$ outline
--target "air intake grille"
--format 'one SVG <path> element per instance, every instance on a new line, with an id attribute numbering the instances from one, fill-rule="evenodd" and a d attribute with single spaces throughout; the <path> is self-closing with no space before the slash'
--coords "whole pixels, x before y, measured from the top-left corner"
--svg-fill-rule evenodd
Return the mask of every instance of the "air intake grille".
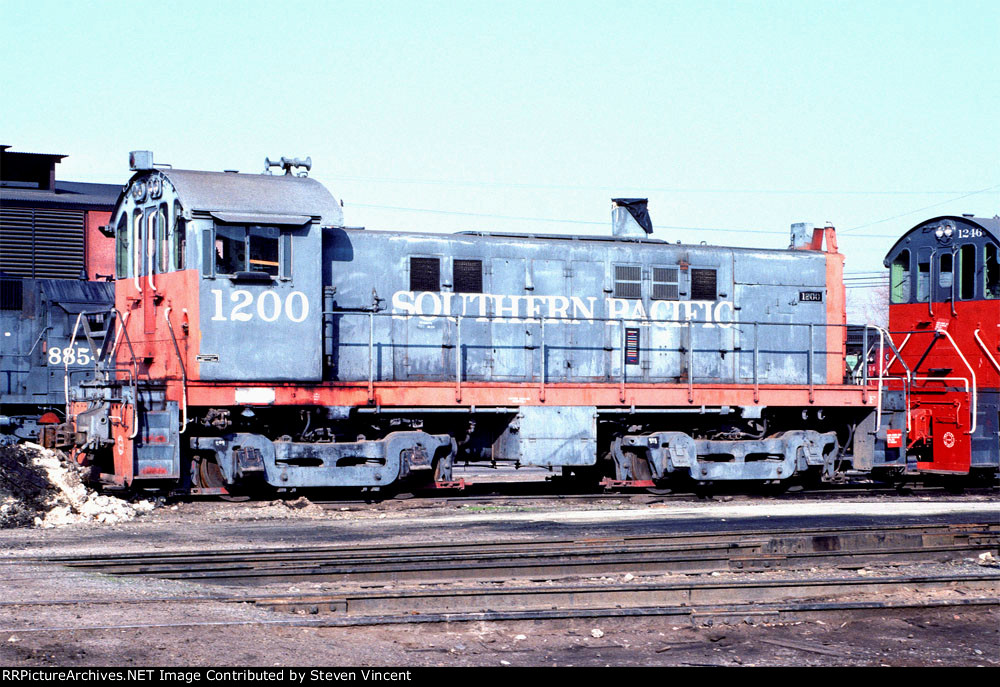
<path id="1" fill-rule="evenodd" d="M 614 297 L 619 298 L 637 299 L 641 298 L 641 266 L 614 265 L 615 274 Z"/>
<path id="2" fill-rule="evenodd" d="M 653 267 L 653 273 L 652 290 L 653 288 L 652 298 L 656 300 L 678 300 L 679 296 L 679 267 Z"/>
<path id="3" fill-rule="evenodd" d="M 30 278 L 79 278 L 84 266 L 84 211 L 51 210 L 18 208 L 0 208 L 0 270 L 9 275 Z"/>
<path id="4" fill-rule="evenodd" d="M 482 293 L 482 261 L 478 260 L 467 260 L 455 259 L 453 264 L 454 290 L 455 293 Z"/>
<path id="5" fill-rule="evenodd" d="M 19 310 L 22 308 L 23 282 L 19 279 L 0 279 L 0 309 L 5 310 Z"/>
<path id="6" fill-rule="evenodd" d="M 717 296 L 716 270 L 712 269 L 691 269 L 692 291 L 691 300 L 716 300 Z"/>
<path id="7" fill-rule="evenodd" d="M 410 291 L 431 291 L 435 292 L 440 291 L 440 262 L 438 258 L 432 258 L 410 257 Z"/>

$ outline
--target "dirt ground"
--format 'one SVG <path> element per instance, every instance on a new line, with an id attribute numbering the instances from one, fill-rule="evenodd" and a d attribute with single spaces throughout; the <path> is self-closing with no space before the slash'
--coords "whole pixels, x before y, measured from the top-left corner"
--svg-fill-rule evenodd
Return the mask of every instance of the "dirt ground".
<path id="1" fill-rule="evenodd" d="M 999 522 L 1000 507 L 989 498 L 930 499 L 925 497 L 862 499 L 853 502 L 788 504 L 744 497 L 726 502 L 666 501 L 640 496 L 624 500 L 480 502 L 418 501 L 320 506 L 307 501 L 251 503 L 197 502 L 169 504 L 120 524 L 85 522 L 47 529 L 23 528 L 0 530 L 0 560 L 5 582 L 0 608 L 0 664 L 8 666 L 317 666 L 676 666 L 680 665 L 831 666 L 1000 666 L 1000 610 L 997 606 L 828 614 L 779 620 L 749 617 L 710 621 L 678 616 L 338 627 L 309 626 L 322 619 L 303 617 L 304 626 L 286 625 L 290 617 L 245 603 L 155 601 L 169 597 L 234 593 L 232 589 L 164 579 L 113 577 L 33 563 L 27 557 L 110 552 L 400 543 L 420 541 L 483 540 L 815 526 L 895 522 Z M 979 563 L 971 558 L 950 564 L 974 571 Z M 55 605 L 47 602 L 60 599 L 100 601 Z M 312 591 L 287 584 L 282 591 Z M 895 574 L 892 568 L 867 574 Z"/>

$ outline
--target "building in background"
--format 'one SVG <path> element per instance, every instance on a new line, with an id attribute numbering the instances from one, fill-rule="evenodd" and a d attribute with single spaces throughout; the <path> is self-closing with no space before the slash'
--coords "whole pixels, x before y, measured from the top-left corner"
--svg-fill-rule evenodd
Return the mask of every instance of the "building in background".
<path id="1" fill-rule="evenodd" d="M 8 145 L 0 145 L 0 274 L 8 278 L 45 278 L 101 280 L 114 275 L 114 241 L 101 233 L 100 227 L 108 224 L 111 211 L 121 189 L 120 185 L 62 181 L 56 179 L 56 166 L 66 155 L 13 152 Z"/>

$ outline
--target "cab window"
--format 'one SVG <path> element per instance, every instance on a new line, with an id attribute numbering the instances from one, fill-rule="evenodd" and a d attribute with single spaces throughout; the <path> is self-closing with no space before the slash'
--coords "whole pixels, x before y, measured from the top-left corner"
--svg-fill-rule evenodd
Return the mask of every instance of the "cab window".
<path id="1" fill-rule="evenodd" d="M 944 253 L 939 258 L 938 282 L 941 289 L 951 289 L 953 285 L 953 254 L 949 253 Z"/>
<path id="2" fill-rule="evenodd" d="M 910 254 L 909 250 L 902 250 L 892 263 L 890 269 L 891 291 L 891 303 L 895 304 L 908 302 L 911 296 L 910 275 Z"/>
<path id="3" fill-rule="evenodd" d="M 279 276 L 279 231 L 276 227 L 256 226 L 251 226 L 248 231 L 249 271 L 263 272 L 273 276 Z"/>
<path id="4" fill-rule="evenodd" d="M 170 238 L 172 261 L 172 268 L 175 270 L 183 270 L 186 241 L 186 229 L 185 222 L 182 216 L 181 207 L 178 201 L 174 201 L 174 215 Z"/>
<path id="5" fill-rule="evenodd" d="M 930 295 L 930 263 L 929 258 L 925 261 L 921 255 L 921 259 L 918 264 L 917 277 L 917 300 L 920 302 L 928 302 Z"/>
<path id="6" fill-rule="evenodd" d="M 270 226 L 216 225 L 214 249 L 215 275 L 234 275 L 240 272 L 253 272 L 266 274 L 273 277 L 288 277 L 290 268 L 290 242 L 288 235 L 282 242 L 282 235 L 278 227 Z M 282 257 L 283 250 L 286 254 Z"/>
<path id="7" fill-rule="evenodd" d="M 1000 298 L 1000 260 L 998 260 L 998 248 L 996 244 L 990 243 L 985 245 L 984 286 L 984 297 L 987 299 L 996 299 Z"/>
<path id="8" fill-rule="evenodd" d="M 157 256 L 157 271 L 162 274 L 171 270 L 170 258 L 168 228 L 167 215 L 167 207 L 165 203 L 161 203 L 157 211 L 156 228 Z"/>
<path id="9" fill-rule="evenodd" d="M 128 278 L 132 276 L 131 232 L 129 230 L 129 226 L 127 213 L 123 212 L 120 217 L 115 231 L 116 247 L 116 274 L 117 278 Z"/>
<path id="10" fill-rule="evenodd" d="M 959 298 L 963 300 L 970 300 L 975 299 L 976 249 L 975 245 L 969 244 L 961 247 L 957 255 L 958 260 L 957 265 L 957 274 Z"/>
<path id="11" fill-rule="evenodd" d="M 133 225 L 132 232 L 133 254 L 134 260 L 131 272 L 131 276 L 140 276 L 145 274 L 144 263 L 144 254 L 143 243 L 145 234 L 143 232 L 143 214 L 141 209 L 135 209 L 133 216 Z"/>
<path id="12" fill-rule="evenodd" d="M 215 274 L 220 275 L 233 275 L 241 271 L 246 271 L 246 228 L 242 226 L 224 225 L 217 225 L 215 233 Z"/>

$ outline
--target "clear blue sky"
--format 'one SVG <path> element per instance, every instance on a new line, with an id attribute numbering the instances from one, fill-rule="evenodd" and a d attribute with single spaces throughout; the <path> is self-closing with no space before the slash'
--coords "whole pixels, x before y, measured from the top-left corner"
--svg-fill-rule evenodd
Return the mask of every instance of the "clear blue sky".
<path id="1" fill-rule="evenodd" d="M 129 3 L 1 0 L 0 141 L 22 151 L 68 154 L 58 173 L 64 179 L 111 182 L 127 180 L 127 151 L 150 148 L 158 160 L 180 168 L 262 170 L 264 156 L 313 156 L 313 175 L 344 200 L 348 223 L 372 228 L 450 231 L 467 229 L 572 233 L 608 233 L 612 195 L 648 195 L 657 238 L 784 248 L 790 222 L 835 223 L 851 272 L 881 269 L 881 259 L 895 237 L 923 218 L 950 213 L 1000 214 L 1000 6 L 998 2 L 582 2 L 203 2 Z M 516 218 L 572 219 L 551 223 Z"/>

